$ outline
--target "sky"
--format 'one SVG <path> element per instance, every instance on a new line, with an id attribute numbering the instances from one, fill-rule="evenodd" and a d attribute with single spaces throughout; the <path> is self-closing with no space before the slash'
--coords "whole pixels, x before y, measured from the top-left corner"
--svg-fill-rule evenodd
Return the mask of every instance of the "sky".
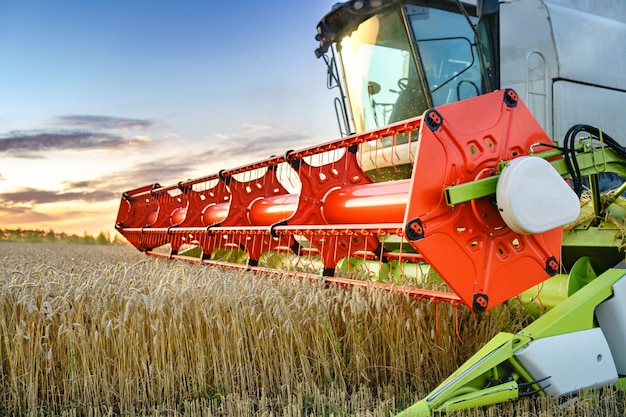
<path id="1" fill-rule="evenodd" d="M 122 192 L 157 182 L 165 186 L 211 174 L 281 153 L 339 137 L 333 101 L 336 92 L 327 90 L 325 64 L 314 56 L 316 25 L 336 0 L 196 1 L 144 0 L 1 0 L 0 5 L 0 229 L 32 229 L 82 235 L 108 232 L 112 234 Z"/>

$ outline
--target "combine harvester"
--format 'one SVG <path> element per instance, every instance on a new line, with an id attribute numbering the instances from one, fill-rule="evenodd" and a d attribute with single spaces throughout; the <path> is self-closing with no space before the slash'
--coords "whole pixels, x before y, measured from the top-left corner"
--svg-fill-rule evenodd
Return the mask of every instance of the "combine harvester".
<path id="1" fill-rule="evenodd" d="M 321 145 L 289 151 L 252 164 L 169 186 L 152 184 L 123 193 L 115 228 L 139 250 L 151 255 L 198 261 L 210 265 L 315 278 L 345 286 L 376 287 L 438 302 L 448 302 L 481 313 L 511 299 L 542 305 L 542 315 L 518 334 L 500 333 L 428 396 L 401 414 L 418 416 L 504 402 L 531 395 L 570 396 L 583 389 L 623 383 L 626 372 L 626 269 L 623 255 L 625 207 L 620 196 L 626 189 L 626 148 L 606 132 L 626 132 L 626 49 L 626 8 L 621 0 L 588 1 L 576 0 L 352 0 L 335 6 L 319 23 L 316 54 L 327 63 L 329 87 L 339 88 L 335 103 L 342 138 Z"/>

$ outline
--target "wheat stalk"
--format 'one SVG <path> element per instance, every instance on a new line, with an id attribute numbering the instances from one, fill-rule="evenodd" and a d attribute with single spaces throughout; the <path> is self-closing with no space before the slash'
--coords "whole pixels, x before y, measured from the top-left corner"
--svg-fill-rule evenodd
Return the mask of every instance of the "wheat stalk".
<path id="1" fill-rule="evenodd" d="M 0 415 L 18 415 L 239 416 L 312 416 L 325 415 L 388 416 L 416 401 L 448 375 L 499 330 L 517 331 L 524 319 L 521 313 L 504 305 L 480 316 L 443 304 L 435 305 L 395 294 L 358 288 L 351 289 L 327 287 L 322 283 L 277 276 L 269 277 L 147 257 L 128 248 L 0 243 L 0 352 L 3 356 L 0 377 Z M 457 314 L 461 340 L 457 339 Z M 621 396 L 608 404 L 617 404 Z"/>

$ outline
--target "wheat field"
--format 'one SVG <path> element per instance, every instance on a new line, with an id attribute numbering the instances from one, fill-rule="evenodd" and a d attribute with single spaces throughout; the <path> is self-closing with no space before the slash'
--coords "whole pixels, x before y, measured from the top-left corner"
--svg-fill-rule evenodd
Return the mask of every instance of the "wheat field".
<path id="1" fill-rule="evenodd" d="M 478 317 L 465 309 L 416 301 L 401 295 L 361 289 L 332 288 L 318 282 L 216 269 L 201 265 L 148 257 L 128 247 L 46 244 L 0 243 L 0 415 L 37 416 L 391 416 L 422 397 L 500 330 L 515 331 L 522 327 L 525 316 L 505 305 Z M 524 400 L 500 406 L 467 411 L 458 415 L 487 416 L 620 415 L 624 408 L 623 394 L 610 389 L 561 406 L 553 399 Z"/>

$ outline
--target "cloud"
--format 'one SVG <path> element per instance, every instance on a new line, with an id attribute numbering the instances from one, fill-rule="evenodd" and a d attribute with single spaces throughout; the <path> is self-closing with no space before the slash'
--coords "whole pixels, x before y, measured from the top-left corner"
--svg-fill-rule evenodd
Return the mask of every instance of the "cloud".
<path id="1" fill-rule="evenodd" d="M 75 182 L 70 182 L 66 183 L 70 189 L 85 188 L 89 188 L 90 186 L 90 182 L 88 181 L 77 181 Z"/>
<path id="2" fill-rule="evenodd" d="M 78 201 L 87 202 L 96 202 L 107 201 L 119 197 L 116 193 L 108 191 L 99 190 L 91 191 L 49 191 L 30 188 L 25 188 L 12 192 L 0 194 L 0 204 L 3 208 L 18 207 L 26 205 L 33 205 L 53 203 Z"/>
<path id="3" fill-rule="evenodd" d="M 0 216 L 2 216 L 5 227 L 8 225 L 20 225 L 26 223 L 32 223 L 50 221 L 56 220 L 53 216 L 35 210 L 31 207 L 20 206 L 14 207 L 6 207 L 0 206 Z"/>
<path id="4" fill-rule="evenodd" d="M 168 155 L 146 162 L 134 164 L 125 169 L 109 173 L 98 178 L 75 180 L 64 182 L 62 190 L 45 190 L 33 188 L 23 188 L 0 194 L 0 206 L 4 209 L 24 207 L 35 207 L 41 204 L 72 202 L 81 202 L 96 203 L 120 198 L 122 192 L 154 183 L 169 186 L 182 181 L 215 174 L 221 169 L 229 169 L 267 158 L 272 155 L 280 155 L 290 149 L 300 149 L 307 146 L 307 137 L 303 135 L 272 135 L 249 138 L 234 138 L 226 143 L 216 143 L 204 152 L 195 154 L 184 153 L 177 155 Z"/>
<path id="5" fill-rule="evenodd" d="M 14 157 L 27 158 L 38 158 L 33 153 L 48 151 L 71 150 L 111 150 L 132 147 L 150 140 L 148 136 L 130 135 L 120 134 L 120 130 L 126 131 L 130 130 L 141 131 L 152 127 L 154 123 L 148 119 L 137 119 L 96 115 L 63 115 L 52 118 L 52 123 L 63 126 L 58 129 L 48 129 L 17 131 L 13 131 L 0 136 L 0 153 L 7 153 Z"/>
<path id="6" fill-rule="evenodd" d="M 220 133 L 216 133 L 212 135 L 215 138 L 223 140 L 228 140 L 232 138 L 233 136 L 232 134 Z"/>
<path id="7" fill-rule="evenodd" d="M 279 155 L 284 153 L 289 150 L 302 148 L 307 146 L 308 136 L 297 134 L 287 134 L 285 135 L 272 135 L 247 138 L 232 138 L 226 143 L 221 143 L 202 153 L 197 156 L 201 159 L 211 160 L 217 158 L 221 160 L 228 159 L 244 159 L 249 162 L 255 162 L 256 160 L 268 158 L 272 155 Z"/>
<path id="8" fill-rule="evenodd" d="M 178 157 L 169 156 L 147 162 L 137 163 L 123 170 L 113 171 L 96 178 L 71 180 L 63 182 L 61 190 L 49 190 L 30 187 L 25 187 L 8 191 L 0 194 L 0 208 L 36 207 L 36 205 L 69 202 L 79 202 L 96 203 L 120 198 L 123 192 L 146 185 L 156 183 L 166 186 L 174 184 L 182 180 L 192 179 L 194 171 L 202 161 L 186 154 Z"/>
<path id="9" fill-rule="evenodd" d="M 220 169 L 229 169 L 268 158 L 272 155 L 281 155 L 291 149 L 300 149 L 306 147 L 312 139 L 302 135 L 291 135 L 287 134 L 255 137 L 244 137 L 232 138 L 226 142 L 216 142 L 203 152 L 164 156 L 147 162 L 137 163 L 124 170 L 116 172 L 111 172 L 105 176 L 85 182 L 75 182 L 66 186 L 70 189 L 83 188 L 114 190 L 120 194 L 125 191 L 154 183 L 158 183 L 164 186 L 169 186 L 181 181 L 217 174 Z"/>
<path id="10" fill-rule="evenodd" d="M 255 133 L 261 131 L 269 130 L 273 128 L 271 125 L 257 124 L 253 123 L 245 122 L 241 125 L 246 129 L 246 133 Z"/>
<path id="11" fill-rule="evenodd" d="M 61 150 L 90 150 L 115 149 L 121 146 L 133 146 L 141 143 L 145 143 L 146 139 L 139 137 L 128 137 L 103 133 L 86 131 L 70 130 L 60 130 L 58 131 L 12 131 L 6 136 L 0 139 L 0 153 L 9 153 L 15 156 L 25 156 L 30 152 L 35 152 Z"/>
<path id="12" fill-rule="evenodd" d="M 143 130 L 147 129 L 153 125 L 153 122 L 147 119 L 133 119 L 127 118 L 92 115 L 67 115 L 55 117 L 52 123 L 81 128 L 94 129 L 112 129 L 135 130 Z"/>
<path id="13" fill-rule="evenodd" d="M 157 161 L 137 165 L 130 169 L 113 173 L 98 179 L 64 182 L 62 190 L 48 190 L 26 187 L 3 193 L 0 193 L 0 212 L 10 215 L 26 211 L 33 212 L 35 207 L 45 204 L 80 202 L 84 203 L 99 203 L 121 198 L 122 192 L 170 178 L 173 183 L 179 181 L 184 178 L 189 169 L 189 163 L 181 161 L 173 163 L 168 158 L 161 161 Z M 171 184 L 160 182 L 164 185 Z"/>
<path id="14" fill-rule="evenodd" d="M 175 157 L 169 156 L 147 162 L 137 163 L 123 170 L 108 173 L 107 175 L 85 181 L 65 182 L 64 186 L 66 190 L 106 190 L 117 197 L 121 197 L 122 192 L 151 184 L 158 183 L 164 186 L 168 186 L 183 180 L 187 180 L 193 178 L 193 173 L 197 171 L 198 165 L 202 165 L 203 161 L 194 156 L 185 153 L 184 155 Z"/>

